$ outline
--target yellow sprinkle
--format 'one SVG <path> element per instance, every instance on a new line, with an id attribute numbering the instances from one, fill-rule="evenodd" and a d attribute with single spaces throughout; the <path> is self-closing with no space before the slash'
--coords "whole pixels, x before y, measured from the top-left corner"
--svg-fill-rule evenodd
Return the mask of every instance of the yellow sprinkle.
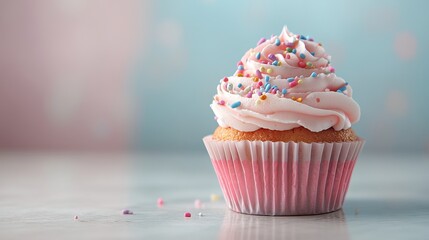
<path id="1" fill-rule="evenodd" d="M 259 99 L 264 100 L 268 99 L 266 98 L 268 97 L 264 94 L 262 95 L 261 95 Z"/>
<path id="2" fill-rule="evenodd" d="M 281 66 L 282 63 L 279 61 L 277 65 L 277 66 Z"/>
<path id="3" fill-rule="evenodd" d="M 296 97 L 291 97 L 292 100 L 296 100 Z"/>
<path id="4" fill-rule="evenodd" d="M 285 55 L 288 54 L 287 50 L 286 52 L 285 50 L 283 54 Z"/>
<path id="5" fill-rule="evenodd" d="M 255 105 L 259 105 L 261 102 L 260 98 L 259 100 L 258 98 L 255 102 Z"/>
<path id="6" fill-rule="evenodd" d="M 260 81 L 259 80 L 259 78 L 257 77 L 253 77 L 253 81 L 256 82 Z"/>
<path id="7" fill-rule="evenodd" d="M 242 77 L 245 76 L 241 73 L 238 73 L 237 75 L 238 77 Z"/>
<path id="8" fill-rule="evenodd" d="M 299 79 L 298 82 L 298 84 L 301 84 L 302 83 L 302 79 Z"/>
<path id="9" fill-rule="evenodd" d="M 271 74 L 273 70 L 270 68 L 269 68 L 266 70 L 268 74 Z"/>
<path id="10" fill-rule="evenodd" d="M 265 67 L 260 67 L 259 71 L 260 69 L 260 72 L 265 72 L 266 71 Z"/>
<path id="11" fill-rule="evenodd" d="M 211 201 L 215 202 L 220 200 L 220 196 L 216 194 L 211 194 L 210 197 Z"/>
<path id="12" fill-rule="evenodd" d="M 299 102 L 302 102 L 302 98 L 299 98 L 295 101 Z"/>

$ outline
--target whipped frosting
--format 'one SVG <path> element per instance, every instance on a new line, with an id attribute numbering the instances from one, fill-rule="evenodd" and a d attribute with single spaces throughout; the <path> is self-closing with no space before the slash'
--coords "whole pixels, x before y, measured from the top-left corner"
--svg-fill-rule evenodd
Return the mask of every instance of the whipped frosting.
<path id="1" fill-rule="evenodd" d="M 256 47 L 247 51 L 238 64 L 238 68 L 234 75 L 221 79 L 217 89 L 217 93 L 214 97 L 211 107 L 215 114 L 218 124 L 222 127 L 230 127 L 243 132 L 255 131 L 261 128 L 273 130 L 288 130 L 298 127 L 303 127 L 311 131 L 316 132 L 331 128 L 338 130 L 347 129 L 360 118 L 360 107 L 352 98 L 352 89 L 348 83 L 335 74 L 335 70 L 330 64 L 330 56 L 326 54 L 324 49 L 320 43 L 316 43 L 312 38 L 291 33 L 285 26 L 280 36 L 273 36 L 269 39 L 261 39 Z"/>

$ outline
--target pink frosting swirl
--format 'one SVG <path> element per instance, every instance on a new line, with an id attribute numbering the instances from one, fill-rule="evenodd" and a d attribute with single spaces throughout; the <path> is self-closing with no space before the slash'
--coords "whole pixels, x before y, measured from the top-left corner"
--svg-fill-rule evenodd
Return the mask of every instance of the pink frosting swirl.
<path id="1" fill-rule="evenodd" d="M 219 85 L 211 107 L 215 114 L 219 125 L 223 127 L 231 127 L 240 131 L 254 131 L 261 128 L 273 130 L 289 130 L 301 126 L 315 132 L 321 131 L 332 127 L 336 130 L 347 129 L 360 118 L 360 107 L 352 98 L 352 90 L 349 84 L 335 75 L 334 70 L 329 64 L 330 57 L 325 52 L 324 48 L 310 38 L 290 33 L 285 26 L 279 37 L 275 36 L 268 40 L 261 39 L 257 47 L 246 52 L 238 65 L 238 69 L 234 76 L 222 79 Z"/>

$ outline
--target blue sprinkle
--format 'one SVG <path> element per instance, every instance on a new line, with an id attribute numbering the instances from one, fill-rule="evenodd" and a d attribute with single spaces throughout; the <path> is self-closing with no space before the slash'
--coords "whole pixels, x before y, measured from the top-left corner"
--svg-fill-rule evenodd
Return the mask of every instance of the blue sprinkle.
<path id="1" fill-rule="evenodd" d="M 294 78 L 290 77 L 292 78 L 288 78 L 287 81 L 290 82 L 294 81 Z"/>
<path id="2" fill-rule="evenodd" d="M 275 45 L 278 46 L 280 45 L 280 40 L 277 38 L 275 41 Z"/>
<path id="3" fill-rule="evenodd" d="M 300 35 L 300 39 L 307 40 L 307 39 L 304 35 Z"/>
<path id="4" fill-rule="evenodd" d="M 308 34 L 306 37 L 306 40 L 309 40 L 310 38 L 310 36 Z"/>
<path id="5" fill-rule="evenodd" d="M 275 85 L 271 88 L 273 89 L 277 89 L 279 88 Z"/>
<path id="6" fill-rule="evenodd" d="M 347 89 L 346 86 L 344 86 L 340 88 L 337 90 L 342 92 L 346 90 Z"/>
<path id="7" fill-rule="evenodd" d="M 287 92 L 287 89 L 284 88 L 282 91 L 282 93 L 284 96 Z"/>
<path id="8" fill-rule="evenodd" d="M 315 54 L 315 52 L 310 52 L 313 57 Z"/>
<path id="9" fill-rule="evenodd" d="M 243 65 L 239 65 L 238 68 L 238 70 L 244 70 L 244 66 Z"/>
<path id="10" fill-rule="evenodd" d="M 239 87 L 237 88 L 239 88 L 243 87 L 242 86 L 241 82 L 240 84 L 239 82 L 237 86 Z"/>
<path id="11" fill-rule="evenodd" d="M 277 66 L 278 65 L 278 61 L 276 60 L 272 62 L 272 66 L 273 65 Z"/>
<path id="12" fill-rule="evenodd" d="M 317 77 L 317 73 L 316 72 L 312 72 L 311 75 L 311 77 Z"/>
<path id="13" fill-rule="evenodd" d="M 259 51 L 256 55 L 256 59 L 259 60 L 261 56 L 261 53 Z"/>
<path id="14" fill-rule="evenodd" d="M 292 52 L 294 54 L 296 54 L 296 49 L 293 49 Z"/>
<path id="15" fill-rule="evenodd" d="M 336 92 L 341 93 L 342 93 L 342 91 L 338 89 Z"/>
<path id="16" fill-rule="evenodd" d="M 346 87 L 348 85 L 350 84 L 347 82 L 345 82 Z"/>
<path id="17" fill-rule="evenodd" d="M 266 77 L 265 75 L 265 81 L 268 83 L 270 79 L 271 78 L 267 75 Z"/>
<path id="18" fill-rule="evenodd" d="M 300 58 L 305 59 L 305 54 L 301 53 L 300 56 Z"/>
<path id="19" fill-rule="evenodd" d="M 265 92 L 268 92 L 270 90 L 271 86 L 268 82 L 265 87 Z"/>
<path id="20" fill-rule="evenodd" d="M 230 105 L 232 109 L 233 108 L 236 108 L 240 106 L 241 104 L 241 102 L 239 101 L 236 102 Z"/>

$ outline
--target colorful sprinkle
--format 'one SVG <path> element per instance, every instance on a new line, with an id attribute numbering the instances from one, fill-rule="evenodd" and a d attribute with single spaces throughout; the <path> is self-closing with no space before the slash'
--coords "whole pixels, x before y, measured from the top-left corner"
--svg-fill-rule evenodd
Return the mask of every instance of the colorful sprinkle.
<path id="1" fill-rule="evenodd" d="M 238 73 L 237 76 L 238 77 L 243 77 L 243 74 L 242 73 Z"/>
<path id="2" fill-rule="evenodd" d="M 265 81 L 268 83 L 270 80 L 270 76 L 266 75 L 268 76 L 265 76 Z"/>
<path id="3" fill-rule="evenodd" d="M 253 82 L 258 82 L 259 80 L 259 78 L 258 77 L 254 77 L 252 78 Z"/>
<path id="4" fill-rule="evenodd" d="M 284 96 L 287 92 L 287 89 L 285 88 L 283 90 L 282 88 L 282 93 Z"/>
<path id="5" fill-rule="evenodd" d="M 259 52 L 257 53 L 256 54 L 256 59 L 259 60 L 261 56 L 261 53 Z"/>
<path id="6" fill-rule="evenodd" d="M 231 104 L 231 108 L 236 108 L 240 106 L 241 104 L 241 102 L 240 101 L 236 101 L 238 102 L 233 102 L 235 103 Z"/>
<path id="7" fill-rule="evenodd" d="M 315 52 L 310 52 L 310 53 L 313 57 L 315 54 Z"/>
<path id="8" fill-rule="evenodd" d="M 347 89 L 346 86 L 344 86 L 340 88 L 337 90 L 342 92 L 346 90 Z"/>
<path id="9" fill-rule="evenodd" d="M 198 216 L 202 217 L 200 216 L 204 216 L 202 212 L 200 212 L 199 211 Z"/>
<path id="10" fill-rule="evenodd" d="M 261 71 L 257 70 L 255 71 L 256 77 L 258 77 L 260 79 L 264 78 L 263 77 L 261 73 Z"/>
<path id="11" fill-rule="evenodd" d="M 317 77 L 317 73 L 316 72 L 312 72 L 311 75 L 311 77 Z"/>
<path id="12" fill-rule="evenodd" d="M 273 70 L 270 68 L 269 68 L 266 70 L 268 74 L 271 74 Z"/>
<path id="13" fill-rule="evenodd" d="M 238 68 L 239 72 L 240 71 L 244 70 L 244 66 L 243 65 L 239 65 Z"/>
<path id="14" fill-rule="evenodd" d="M 294 81 L 294 78 L 291 77 L 286 79 L 288 80 L 286 81 L 290 82 Z"/>
<path id="15" fill-rule="evenodd" d="M 292 81 L 294 82 L 290 82 L 289 85 L 291 87 L 295 87 L 298 83 L 298 81 Z"/>
<path id="16" fill-rule="evenodd" d="M 260 80 L 257 85 L 258 85 L 258 87 L 262 86 L 263 84 L 262 80 L 261 82 Z"/>
<path id="17" fill-rule="evenodd" d="M 286 54 L 286 59 L 290 59 L 290 54 Z"/>
<path id="18" fill-rule="evenodd" d="M 293 49 L 292 52 L 294 54 L 296 54 L 296 49 Z"/>
<path id="19" fill-rule="evenodd" d="M 271 84 L 267 83 L 265 86 L 265 90 L 264 88 L 265 92 L 268 92 L 271 88 Z"/>
<path id="20" fill-rule="evenodd" d="M 301 79 L 300 79 L 296 82 L 299 84 L 300 84 L 304 81 Z"/>
<path id="21" fill-rule="evenodd" d="M 298 102 L 302 102 L 302 98 L 297 98 L 296 101 Z"/>
<path id="22" fill-rule="evenodd" d="M 189 218 L 191 217 L 191 213 L 189 212 L 185 212 L 184 215 L 184 217 Z"/>
<path id="23" fill-rule="evenodd" d="M 226 77 L 224 77 L 223 80 L 224 82 L 228 82 L 230 80 Z"/>
<path id="24" fill-rule="evenodd" d="M 272 62 L 272 65 L 277 66 L 279 62 L 276 60 Z"/>
<path id="25" fill-rule="evenodd" d="M 246 95 L 247 98 L 252 98 L 253 93 L 251 91 L 247 93 L 249 94 Z"/>
<path id="26" fill-rule="evenodd" d="M 268 99 L 266 98 L 268 97 L 264 94 L 260 96 L 259 99 L 264 100 Z"/>
<path id="27" fill-rule="evenodd" d="M 220 196 L 216 194 L 211 194 L 210 197 L 211 201 L 215 202 L 220 200 Z"/>
<path id="28" fill-rule="evenodd" d="M 78 215 L 74 216 L 74 220 L 78 220 L 80 218 L 77 216 Z"/>
<path id="29" fill-rule="evenodd" d="M 286 50 L 289 54 L 290 53 L 294 50 L 292 48 L 288 47 L 287 46 Z"/>
<path id="30" fill-rule="evenodd" d="M 300 55 L 300 58 L 305 59 L 305 54 L 304 53 L 300 53 L 299 57 Z"/>
<path id="31" fill-rule="evenodd" d="M 237 87 L 240 88 L 242 88 L 243 85 L 240 83 L 238 83 Z"/>
<path id="32" fill-rule="evenodd" d="M 162 198 L 158 198 L 157 201 L 157 205 L 160 206 L 164 205 L 164 200 Z M 220 101 L 224 103 L 222 104 L 219 105 L 223 105 L 226 103 L 222 100 Z"/>
<path id="33" fill-rule="evenodd" d="M 123 215 L 132 215 L 133 213 L 133 212 L 127 209 L 124 209 L 122 212 Z"/>
<path id="34" fill-rule="evenodd" d="M 310 62 L 307 62 L 306 65 L 308 67 L 312 67 L 314 65 Z"/>
<path id="35" fill-rule="evenodd" d="M 269 59 L 275 61 L 273 60 L 277 60 L 278 59 L 274 56 L 276 55 L 270 54 L 268 56 Z"/>
<path id="36" fill-rule="evenodd" d="M 265 42 L 267 40 L 265 38 L 261 38 L 258 42 L 257 45 L 259 45 Z"/>
<path id="37" fill-rule="evenodd" d="M 306 65 L 303 61 L 299 61 L 298 64 L 299 67 L 304 68 L 306 67 Z"/>
<path id="38" fill-rule="evenodd" d="M 278 38 L 276 38 L 275 43 L 276 46 L 279 46 L 281 42 L 280 41 Z"/>
<path id="39" fill-rule="evenodd" d="M 220 105 L 225 105 L 225 101 L 223 100 L 221 100 L 217 103 Z"/>
<path id="40" fill-rule="evenodd" d="M 260 72 L 265 72 L 266 71 L 265 67 L 261 67 L 259 68 Z"/>
<path id="41" fill-rule="evenodd" d="M 228 91 L 232 91 L 233 89 L 233 84 L 232 83 L 228 83 L 227 88 Z"/>
<path id="42" fill-rule="evenodd" d="M 329 66 L 329 70 L 331 73 L 335 73 L 335 68 L 331 66 Z"/>
<path id="43" fill-rule="evenodd" d="M 243 65 L 242 61 L 238 61 L 237 64 L 237 66 Z"/>

